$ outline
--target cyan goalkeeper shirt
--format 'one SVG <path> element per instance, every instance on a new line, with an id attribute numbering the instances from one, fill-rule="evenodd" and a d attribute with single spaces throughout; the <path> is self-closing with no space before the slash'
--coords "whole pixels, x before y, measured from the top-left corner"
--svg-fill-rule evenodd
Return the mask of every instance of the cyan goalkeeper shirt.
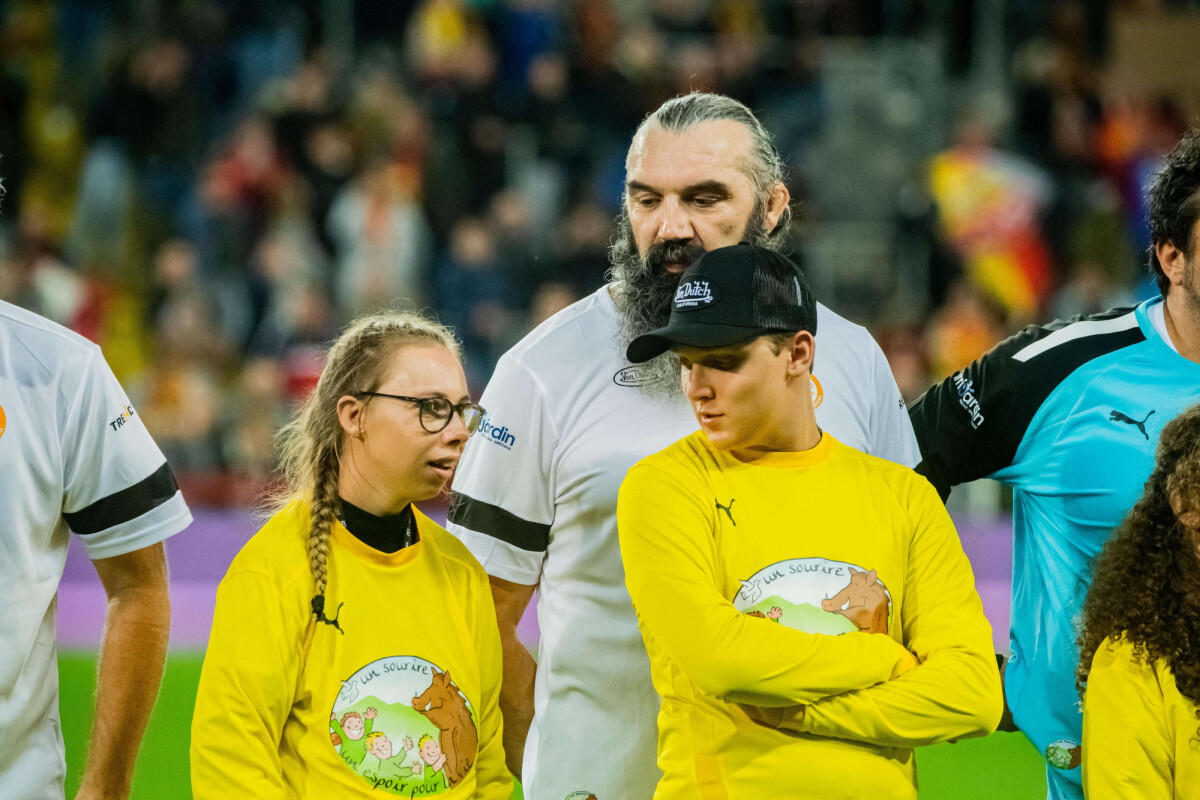
<path id="1" fill-rule="evenodd" d="M 910 413 L 924 458 L 918 468 L 946 497 L 951 486 L 988 476 L 1013 487 L 1014 548 L 1010 634 L 1012 654 L 1005 673 L 1005 692 L 1016 724 L 1046 757 L 1050 798 L 1081 798 L 1082 718 L 1073 682 L 1078 658 L 1075 626 L 1090 580 L 1091 561 L 1142 494 L 1153 465 L 1158 438 L 1164 425 L 1200 398 L 1200 365 L 1179 355 L 1153 322 L 1162 319 L 1161 297 L 1136 306 L 1027 328 L 930 390 L 912 406 Z"/>

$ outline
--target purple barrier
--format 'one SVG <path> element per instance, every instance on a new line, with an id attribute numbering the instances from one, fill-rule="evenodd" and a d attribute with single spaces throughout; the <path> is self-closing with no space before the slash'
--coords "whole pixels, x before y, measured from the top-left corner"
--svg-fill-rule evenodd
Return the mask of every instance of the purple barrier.
<path id="1" fill-rule="evenodd" d="M 249 511 L 238 510 L 193 509 L 194 522 L 188 529 L 164 543 L 169 561 L 172 602 L 172 647 L 203 650 L 209 634 L 217 584 L 236 554 L 262 522 Z M 1008 519 L 960 520 L 959 531 L 965 551 L 971 560 L 983 605 L 993 626 L 993 634 L 998 649 L 1007 649 L 1011 562 L 1011 528 Z M 102 635 L 105 604 L 103 589 L 81 545 L 73 537 L 58 597 L 58 640 L 63 648 L 95 648 Z M 518 629 L 521 640 L 532 646 L 539 637 L 533 604 Z M 439 523 L 444 523 L 444 509 L 434 507 L 426 512 Z"/>

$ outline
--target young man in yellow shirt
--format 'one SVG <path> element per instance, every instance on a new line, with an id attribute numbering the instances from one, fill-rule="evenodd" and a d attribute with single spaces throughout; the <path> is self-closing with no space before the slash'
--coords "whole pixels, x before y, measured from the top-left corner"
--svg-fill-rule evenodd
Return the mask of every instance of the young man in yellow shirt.
<path id="1" fill-rule="evenodd" d="M 848 448 L 817 428 L 809 380 L 815 350 L 816 304 L 801 272 L 785 256 L 742 244 L 708 252 L 683 275 L 668 325 L 632 341 L 627 357 L 637 364 L 671 349 L 680 359 L 685 392 L 702 429 L 632 467 L 622 486 L 618 506 L 619 538 L 628 587 L 648 650 L 654 684 L 662 698 L 657 759 L 663 774 L 655 798 L 915 798 L 914 746 L 991 732 L 1000 720 L 1002 698 L 991 635 L 962 546 L 938 496 L 926 480 L 907 468 Z"/>

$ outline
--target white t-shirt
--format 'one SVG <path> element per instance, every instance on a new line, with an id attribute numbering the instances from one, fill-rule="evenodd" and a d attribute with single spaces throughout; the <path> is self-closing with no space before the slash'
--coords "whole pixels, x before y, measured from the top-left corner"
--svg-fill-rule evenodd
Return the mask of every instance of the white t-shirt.
<path id="1" fill-rule="evenodd" d="M 1153 326 L 1160 337 L 1173 351 L 1179 352 L 1169 333 L 1165 319 L 1165 302 L 1160 301 L 1148 306 L 1147 313 Z"/>
<path id="2" fill-rule="evenodd" d="M 56 593 L 66 560 L 69 528 L 79 535 L 91 559 L 109 558 L 157 543 L 185 528 L 192 519 L 164 459 L 105 362 L 98 346 L 50 321 L 0 301 L 0 518 L 0 655 L 0 795 L 11 800 L 63 800 L 65 760 L 58 710 L 58 675 L 55 636 Z"/>
<path id="3" fill-rule="evenodd" d="M 640 370 L 627 362 L 618 344 L 619 315 L 605 287 L 543 323 L 501 359 L 480 403 L 488 410 L 483 426 L 469 442 L 455 478 L 449 526 L 494 577 L 526 585 L 539 584 L 538 616 L 541 633 L 535 689 L 535 715 L 526 744 L 522 781 L 528 800 L 557 800 L 594 793 L 599 800 L 641 800 L 652 796 L 660 775 L 656 763 L 658 697 L 651 684 L 649 663 L 624 581 L 615 525 L 618 488 L 632 464 L 699 429 L 682 393 L 669 400 L 651 399 L 637 387 Z M 867 331 L 819 305 L 813 392 L 818 423 L 844 444 L 911 466 L 919 461 L 918 448 L 901 395 L 882 352 Z"/>

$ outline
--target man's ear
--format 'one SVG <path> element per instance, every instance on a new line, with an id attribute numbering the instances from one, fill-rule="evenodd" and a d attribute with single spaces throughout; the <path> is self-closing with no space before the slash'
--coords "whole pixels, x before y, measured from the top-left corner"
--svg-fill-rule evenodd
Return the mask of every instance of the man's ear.
<path id="1" fill-rule="evenodd" d="M 811 373 L 812 366 L 815 355 L 815 338 L 808 331 L 800 331 L 794 335 L 791 341 L 787 370 L 790 377 L 799 377 Z"/>
<path id="2" fill-rule="evenodd" d="M 774 230 L 790 201 L 790 193 L 784 183 L 778 182 L 773 185 L 768 196 L 764 221 L 765 233 L 769 234 Z"/>
<path id="3" fill-rule="evenodd" d="M 1172 286 L 1182 286 L 1187 260 L 1186 255 L 1173 243 L 1169 241 L 1154 245 L 1154 252 L 1160 266 Z"/>
<path id="4" fill-rule="evenodd" d="M 365 405 L 361 399 L 350 395 L 344 395 L 337 401 L 337 415 L 342 428 L 348 436 L 362 440 L 365 431 Z"/>

